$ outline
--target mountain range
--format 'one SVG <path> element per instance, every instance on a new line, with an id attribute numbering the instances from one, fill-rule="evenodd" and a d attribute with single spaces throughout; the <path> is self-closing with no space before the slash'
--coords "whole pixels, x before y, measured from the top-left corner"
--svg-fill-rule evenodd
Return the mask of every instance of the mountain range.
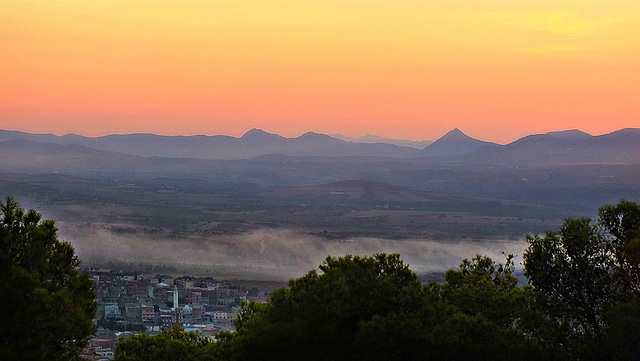
<path id="1" fill-rule="evenodd" d="M 433 143 L 433 141 L 429 140 L 414 141 L 410 140 L 400 139 L 394 139 L 381 137 L 376 135 L 368 134 L 364 136 L 356 137 L 351 137 L 345 136 L 341 134 L 330 134 L 331 137 L 345 141 L 359 143 L 365 143 L 369 144 L 382 143 L 391 144 L 404 147 L 409 147 L 419 149 L 423 149 Z"/>
<path id="2" fill-rule="evenodd" d="M 6 155 L 18 141 L 40 143 L 29 146 L 25 143 L 18 144 L 36 152 L 46 144 L 58 145 L 63 148 L 51 148 L 45 155 L 52 156 L 51 152 L 78 152 L 86 156 L 97 157 L 96 151 L 106 151 L 99 157 L 107 159 L 115 155 L 110 152 L 142 157 L 186 158 L 216 160 L 238 160 L 270 155 L 301 157 L 371 157 L 394 158 L 476 164 L 547 166 L 556 165 L 640 163 L 640 128 L 627 128 L 603 135 L 593 136 L 579 130 L 558 131 L 527 136 L 505 145 L 480 140 L 469 136 L 458 129 L 452 130 L 433 142 L 425 141 L 426 146 L 421 149 L 415 147 L 421 142 L 405 141 L 369 136 L 352 140 L 342 136 L 332 136 L 310 132 L 294 138 L 288 138 L 258 129 L 252 129 L 239 138 L 221 135 L 167 136 L 140 133 L 132 134 L 116 134 L 98 137 L 88 137 L 72 134 L 58 136 L 51 134 L 36 134 L 14 131 L 0 130 L 0 143 L 14 142 L 0 145 L 0 149 Z"/>
<path id="3" fill-rule="evenodd" d="M 598 206 L 615 203 L 621 199 L 638 200 L 640 195 L 637 179 L 640 174 L 640 129 L 625 129 L 595 137 L 576 129 L 527 136 L 505 145 L 474 139 L 457 128 L 421 149 L 386 143 L 361 143 L 310 132 L 291 139 L 253 128 L 241 137 L 217 136 L 162 136 L 150 134 L 112 135 L 94 138 L 75 135 L 34 134 L 0 130 L 0 195 L 11 195 L 36 206 L 45 205 L 58 219 L 81 228 L 96 223 L 124 233 L 123 226 L 155 232 L 165 228 L 175 232 L 233 233 L 259 228 L 293 228 L 332 237 L 369 236 L 409 237 L 465 235 L 471 237 L 516 236 L 557 228 L 564 218 L 596 214 Z"/>

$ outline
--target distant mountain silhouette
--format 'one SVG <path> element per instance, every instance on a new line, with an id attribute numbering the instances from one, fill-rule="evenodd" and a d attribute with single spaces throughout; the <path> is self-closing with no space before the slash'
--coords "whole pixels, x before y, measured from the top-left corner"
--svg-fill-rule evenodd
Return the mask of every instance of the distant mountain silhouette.
<path id="1" fill-rule="evenodd" d="M 465 154 L 475 151 L 484 146 L 498 146 L 494 143 L 478 140 L 467 135 L 457 128 L 455 128 L 428 146 L 422 151 L 422 155 L 431 157 L 440 156 L 451 156 Z"/>
<path id="2" fill-rule="evenodd" d="M 309 131 L 303 134 L 296 138 L 295 139 L 302 141 L 332 141 L 333 138 L 327 135 L 322 134 Z"/>
<path id="3" fill-rule="evenodd" d="M 330 134 L 331 137 L 342 140 L 351 142 L 372 144 L 373 143 L 381 143 L 392 144 L 398 146 L 409 147 L 417 149 L 423 149 L 427 146 L 433 143 L 433 141 L 427 140 L 419 141 L 415 141 L 399 139 L 394 139 L 386 138 L 375 135 L 368 134 L 364 136 L 358 137 L 348 137 L 341 134 Z"/>
<path id="4" fill-rule="evenodd" d="M 200 135 L 188 136 L 163 136 L 143 133 L 105 136 L 92 138 L 75 135 L 56 136 L 51 134 L 33 134 L 11 131 L 0 131 L 0 140 L 21 139 L 62 145 L 69 144 L 75 144 L 102 150 L 119 152 L 146 157 L 156 156 L 160 157 L 206 159 L 247 159 L 262 155 L 278 153 L 293 156 L 363 156 L 386 157 L 410 157 L 418 151 L 409 147 L 401 147 L 389 144 L 365 144 L 346 142 L 321 134 L 309 132 L 296 138 L 287 138 L 258 129 L 252 129 L 239 138 L 221 135 L 209 136 Z"/>
<path id="5" fill-rule="evenodd" d="M 0 130 L 1 155 L 10 159 L 13 152 L 24 157 L 31 156 L 37 163 L 55 154 L 92 167 L 97 164 L 108 164 L 116 168 L 118 160 L 136 162 L 127 156 L 162 158 L 164 163 L 172 159 L 234 160 L 247 159 L 276 159 L 280 157 L 312 157 L 327 158 L 344 157 L 361 158 L 364 163 L 366 158 L 406 159 L 410 161 L 417 161 L 421 158 L 428 162 L 522 166 L 542 166 L 604 164 L 640 164 L 640 129 L 629 128 L 598 136 L 593 136 L 578 130 L 557 131 L 527 136 L 505 145 L 482 141 L 468 136 L 458 129 L 454 129 L 422 150 L 383 143 L 361 143 L 345 141 L 323 134 L 308 132 L 296 138 L 288 138 L 258 129 L 252 129 L 239 138 L 221 135 L 211 136 L 162 136 L 151 134 L 117 134 L 94 138 L 75 135 L 34 134 Z M 97 150 L 111 153 L 96 153 Z"/>
<path id="6" fill-rule="evenodd" d="M 25 139 L 14 139 L 10 140 L 0 141 L 0 162 L 2 171 L 55 172 L 78 171 L 129 169 L 133 169 L 141 164 L 144 159 L 136 156 L 120 153 L 99 150 L 76 144 L 61 145 L 50 143 L 43 143 Z"/>
<path id="7" fill-rule="evenodd" d="M 629 128 L 599 136 L 593 136 L 579 131 L 551 132 L 546 134 L 530 135 L 503 146 L 479 148 L 476 152 L 465 155 L 464 160 L 473 163 L 477 163 L 518 166 L 516 165 L 541 166 L 594 164 L 635 164 L 640 163 L 640 129 L 633 129 Z"/>
<path id="8" fill-rule="evenodd" d="M 35 134 L 22 132 L 18 131 L 0 130 L 0 141 L 13 140 L 17 139 L 34 141 L 46 143 L 50 143 L 59 144 L 62 138 L 83 138 L 85 137 L 74 135 L 68 135 L 61 137 L 57 136 L 53 134 Z"/>
<path id="9" fill-rule="evenodd" d="M 237 140 L 245 146 L 256 147 L 265 147 L 270 148 L 275 147 L 277 148 L 285 145 L 288 139 L 279 135 L 267 132 L 263 130 L 254 128 L 248 131 Z"/>

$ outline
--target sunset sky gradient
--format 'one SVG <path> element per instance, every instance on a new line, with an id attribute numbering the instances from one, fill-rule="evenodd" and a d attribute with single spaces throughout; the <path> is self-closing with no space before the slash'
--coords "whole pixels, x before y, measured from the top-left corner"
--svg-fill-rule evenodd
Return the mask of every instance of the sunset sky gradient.
<path id="1" fill-rule="evenodd" d="M 578 128 L 596 135 L 627 127 L 640 127 L 640 1 L 482 0 L 416 0 L 202 1 L 124 0 L 40 1 L 3 0 L 0 4 L 0 129 L 59 134 L 72 133 L 93 136 L 115 133 L 148 132 L 159 134 L 225 134 L 237 136 L 254 127 L 291 137 L 310 131 L 358 136 L 370 133 L 392 138 L 435 139 L 456 126 L 475 138 L 505 143 L 530 133 Z"/>

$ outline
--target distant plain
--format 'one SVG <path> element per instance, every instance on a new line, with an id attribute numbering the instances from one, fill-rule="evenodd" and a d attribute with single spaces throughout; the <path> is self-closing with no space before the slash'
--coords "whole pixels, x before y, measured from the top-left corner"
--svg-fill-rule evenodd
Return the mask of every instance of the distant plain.
<path id="1" fill-rule="evenodd" d="M 69 138 L 13 132 L 0 132 L 0 194 L 14 196 L 23 206 L 38 209 L 47 218 L 55 219 L 63 237 L 75 244 L 81 257 L 87 264 L 189 270 L 202 273 L 215 272 L 233 278 L 285 279 L 315 267 L 328 254 L 387 252 L 399 252 L 422 273 L 438 272 L 456 265 L 462 258 L 485 252 L 498 257 L 501 251 L 518 252 L 524 248 L 523 236 L 557 229 L 565 217 L 596 217 L 598 206 L 616 203 L 621 199 L 640 200 L 640 131 L 632 129 L 615 135 L 615 140 L 572 132 L 532 136 L 504 146 L 479 141 L 454 131 L 421 150 L 383 143 L 363 144 L 314 134 L 292 140 L 256 130 L 247 134 L 256 148 L 250 151 L 254 156 L 238 159 L 209 159 L 145 156 L 126 149 L 142 149 L 141 144 L 154 144 L 154 135 L 119 138 L 121 152 L 90 147 L 93 142 L 106 147 L 100 138 Z M 183 153 L 192 152 L 188 140 L 178 138 Z M 278 147 L 292 154 L 268 153 Z M 200 149 L 204 138 L 197 138 Z M 259 144 L 266 150 L 260 155 Z M 377 155 L 367 156 L 369 149 Z"/>

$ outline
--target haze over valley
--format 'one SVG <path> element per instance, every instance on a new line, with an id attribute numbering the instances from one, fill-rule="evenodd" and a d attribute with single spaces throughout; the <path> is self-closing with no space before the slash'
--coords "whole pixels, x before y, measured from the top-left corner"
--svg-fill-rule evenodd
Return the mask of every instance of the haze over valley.
<path id="1" fill-rule="evenodd" d="M 176 267 L 204 273 L 213 271 L 231 277 L 276 278 L 282 281 L 314 267 L 328 254 L 400 252 L 418 273 L 438 272 L 457 265 L 460 259 L 479 253 L 498 256 L 502 250 L 518 254 L 524 248 L 523 235 L 555 230 L 566 217 L 595 216 L 599 205 L 616 203 L 621 199 L 640 200 L 640 129 L 625 129 L 597 137 L 575 130 L 527 136 L 504 146 L 472 138 L 456 128 L 420 149 L 414 144 L 383 138 L 346 140 L 311 132 L 293 139 L 254 129 L 241 137 L 215 136 L 160 136 L 149 134 L 116 135 L 93 138 L 71 135 L 59 136 L 0 130 L 0 193 L 16 197 L 25 207 L 41 210 L 46 218 L 55 219 L 63 236 L 73 242 L 83 261 L 92 264 L 117 264 L 135 267 Z"/>

